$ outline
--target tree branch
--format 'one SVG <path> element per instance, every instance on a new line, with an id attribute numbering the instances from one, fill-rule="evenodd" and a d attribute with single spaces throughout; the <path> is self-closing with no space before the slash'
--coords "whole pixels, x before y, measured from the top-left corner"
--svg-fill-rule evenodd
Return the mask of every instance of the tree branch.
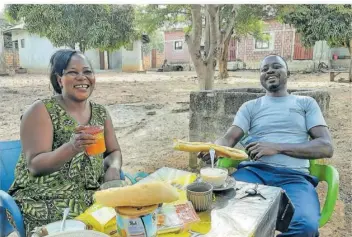
<path id="1" fill-rule="evenodd" d="M 218 5 L 212 4 L 214 5 L 206 5 L 206 9 L 211 16 L 215 17 L 217 13 Z"/>
<path id="2" fill-rule="evenodd" d="M 208 12 L 206 10 L 205 12 L 205 33 L 204 37 L 205 37 L 204 41 L 204 45 L 205 59 L 208 56 L 210 48 L 210 16 Z"/>
<path id="3" fill-rule="evenodd" d="M 201 10 L 201 6 L 196 4 L 191 6 L 192 20 L 193 25 L 191 34 L 191 38 L 193 45 L 195 48 L 196 49 L 200 49 L 200 46 L 202 34 L 202 25 Z"/>
<path id="4" fill-rule="evenodd" d="M 219 31 L 218 27 L 219 19 L 219 9 L 217 5 L 207 5 L 206 8 L 207 12 L 208 11 L 210 18 L 209 16 L 210 38 L 210 46 L 208 54 L 205 60 L 206 63 L 209 63 L 214 57 L 215 50 L 217 46 L 218 41 L 217 40 L 217 31 Z"/>
<path id="5" fill-rule="evenodd" d="M 192 58 L 194 64 L 197 64 L 198 61 L 201 57 L 200 50 L 200 46 L 202 34 L 202 25 L 201 10 L 201 6 L 199 5 L 191 5 L 192 21 L 193 24 L 190 36 L 188 33 L 185 37 L 185 40 L 188 46 L 191 58 Z"/>
<path id="6" fill-rule="evenodd" d="M 239 6 L 237 5 L 233 5 L 232 11 L 231 11 L 233 14 L 233 16 L 231 16 L 231 21 L 228 23 L 226 31 L 221 43 L 224 43 L 229 36 L 229 35 L 233 33 L 233 30 L 235 26 L 237 10 Z"/>

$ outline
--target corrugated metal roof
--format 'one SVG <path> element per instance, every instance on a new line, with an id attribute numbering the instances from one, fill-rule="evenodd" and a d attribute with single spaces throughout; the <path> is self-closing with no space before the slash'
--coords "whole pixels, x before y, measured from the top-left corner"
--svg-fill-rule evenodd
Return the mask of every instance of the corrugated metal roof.
<path id="1" fill-rule="evenodd" d="M 25 24 L 23 23 L 16 25 L 5 30 L 2 32 L 9 32 L 15 30 L 21 30 L 25 28 Z"/>

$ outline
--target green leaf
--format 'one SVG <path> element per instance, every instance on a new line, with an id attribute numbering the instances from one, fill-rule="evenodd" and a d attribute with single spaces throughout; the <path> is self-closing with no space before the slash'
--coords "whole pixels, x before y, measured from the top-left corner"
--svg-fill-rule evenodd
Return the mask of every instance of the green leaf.
<path id="1" fill-rule="evenodd" d="M 326 40 L 331 47 L 349 47 L 349 42 L 352 37 L 352 4 L 338 5 L 325 5 L 321 4 L 319 5 L 290 5 L 290 7 L 286 6 L 281 7 L 279 11 L 279 19 L 284 23 L 293 25 L 301 35 L 301 40 L 305 46 L 314 46 L 315 42 L 321 40 Z"/>
<path id="2" fill-rule="evenodd" d="M 105 4 L 97 5 L 86 5 L 78 4 L 74 5 L 52 4 L 41 5 L 37 4 L 27 5 L 12 4 L 5 7 L 6 15 L 14 21 L 24 21 L 26 29 L 31 33 L 37 34 L 42 37 L 46 37 L 51 41 L 54 46 L 58 47 L 65 46 L 74 48 L 76 44 L 80 44 L 81 52 L 92 48 L 109 49 L 117 49 L 139 37 L 134 28 L 135 20 L 135 9 L 130 5 L 109 5 Z"/>

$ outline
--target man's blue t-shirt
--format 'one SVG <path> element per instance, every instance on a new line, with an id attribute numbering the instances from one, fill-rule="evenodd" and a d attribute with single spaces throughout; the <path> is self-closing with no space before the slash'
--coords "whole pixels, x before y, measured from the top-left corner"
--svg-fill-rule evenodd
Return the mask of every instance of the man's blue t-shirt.
<path id="1" fill-rule="evenodd" d="M 264 96 L 254 100 L 249 101 L 243 104 L 238 111 L 234 119 L 233 125 L 238 126 L 254 140 L 257 141 L 277 143 L 306 143 L 309 138 L 308 131 L 313 127 L 321 125 L 327 126 L 321 111 L 317 103 L 313 98 L 305 96 L 290 95 L 282 97 Z M 263 156 L 257 161 L 278 167 L 282 167 L 289 168 L 304 172 L 308 172 L 309 164 L 309 160 L 305 159 L 296 158 L 282 154 L 277 154 L 272 156 Z"/>

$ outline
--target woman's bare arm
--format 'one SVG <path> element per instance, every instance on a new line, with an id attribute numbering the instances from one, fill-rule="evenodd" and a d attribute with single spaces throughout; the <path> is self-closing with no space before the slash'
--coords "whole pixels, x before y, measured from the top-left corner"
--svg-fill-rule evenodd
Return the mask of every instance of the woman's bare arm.
<path id="1" fill-rule="evenodd" d="M 44 105 L 41 101 L 37 101 L 24 113 L 21 123 L 20 132 L 23 152 L 30 172 L 33 176 L 41 176 L 49 174 L 59 170 L 64 164 L 80 152 L 75 147 L 71 142 L 64 143 L 63 145 L 53 151 L 52 149 L 53 143 L 53 128 L 51 119 Z M 85 141 L 92 144 L 94 141 L 91 135 L 87 134 L 78 135 L 80 139 L 86 139 Z"/>

